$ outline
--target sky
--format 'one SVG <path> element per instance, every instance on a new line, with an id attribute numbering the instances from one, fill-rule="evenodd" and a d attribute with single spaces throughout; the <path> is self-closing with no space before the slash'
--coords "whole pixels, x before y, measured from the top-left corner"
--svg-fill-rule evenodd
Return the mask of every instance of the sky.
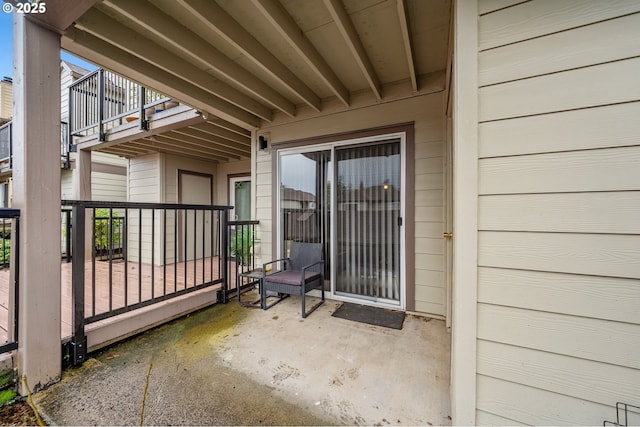
<path id="1" fill-rule="evenodd" d="M 12 58 L 12 14 L 8 13 L 0 12 L 0 79 L 6 76 L 11 78 L 13 73 Z M 96 66 L 73 56 L 65 52 L 61 51 L 61 59 L 80 66 L 91 71 L 97 68 Z"/>

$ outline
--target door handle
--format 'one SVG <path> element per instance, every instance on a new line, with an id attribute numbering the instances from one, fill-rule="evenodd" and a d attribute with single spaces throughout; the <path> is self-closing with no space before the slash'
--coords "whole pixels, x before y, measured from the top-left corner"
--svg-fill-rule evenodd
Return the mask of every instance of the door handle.
<path id="1" fill-rule="evenodd" d="M 447 239 L 451 239 L 453 235 L 451 232 L 444 232 L 443 234 L 443 238 Z"/>

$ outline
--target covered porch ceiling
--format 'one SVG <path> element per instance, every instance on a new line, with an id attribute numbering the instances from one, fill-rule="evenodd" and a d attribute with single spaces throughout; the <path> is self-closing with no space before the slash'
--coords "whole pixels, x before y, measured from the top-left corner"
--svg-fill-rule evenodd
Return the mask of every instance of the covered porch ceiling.
<path id="1" fill-rule="evenodd" d="M 250 131 L 276 123 L 347 110 L 446 89 L 449 50 L 451 0 L 78 0 L 71 9 L 67 0 L 48 0 L 48 10 L 64 10 L 64 15 L 52 13 L 34 17 L 61 34 L 63 49 L 161 92 L 203 112 L 208 128 L 236 126 L 243 139 L 238 147 L 228 147 L 242 157 L 250 155 Z M 201 132 L 197 125 L 183 131 L 173 130 L 165 143 L 179 146 L 181 138 L 196 138 Z M 135 153 L 150 147 L 143 140 L 111 147 Z"/>

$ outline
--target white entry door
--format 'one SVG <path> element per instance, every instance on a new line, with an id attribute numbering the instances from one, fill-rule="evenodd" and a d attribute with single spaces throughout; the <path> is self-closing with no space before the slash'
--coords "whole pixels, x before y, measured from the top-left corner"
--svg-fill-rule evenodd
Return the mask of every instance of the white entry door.
<path id="1" fill-rule="evenodd" d="M 230 212 L 230 220 L 237 221 L 251 220 L 251 180 L 250 176 L 241 176 L 239 177 L 233 177 L 229 179 L 229 204 L 234 207 Z"/>

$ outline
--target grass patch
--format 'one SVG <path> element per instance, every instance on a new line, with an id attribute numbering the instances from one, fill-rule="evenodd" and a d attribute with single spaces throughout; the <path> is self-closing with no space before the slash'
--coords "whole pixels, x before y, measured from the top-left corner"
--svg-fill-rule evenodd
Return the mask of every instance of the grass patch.
<path id="1" fill-rule="evenodd" d="M 0 391 L 0 406 L 7 405 L 5 404 L 12 403 L 15 399 L 17 394 L 15 390 L 8 389 L 10 390 L 4 390 Z"/>
<path id="2" fill-rule="evenodd" d="M 6 369 L 6 370 L 0 372 L 0 390 L 5 388 L 10 385 L 12 385 L 14 372 L 10 369 Z"/>

